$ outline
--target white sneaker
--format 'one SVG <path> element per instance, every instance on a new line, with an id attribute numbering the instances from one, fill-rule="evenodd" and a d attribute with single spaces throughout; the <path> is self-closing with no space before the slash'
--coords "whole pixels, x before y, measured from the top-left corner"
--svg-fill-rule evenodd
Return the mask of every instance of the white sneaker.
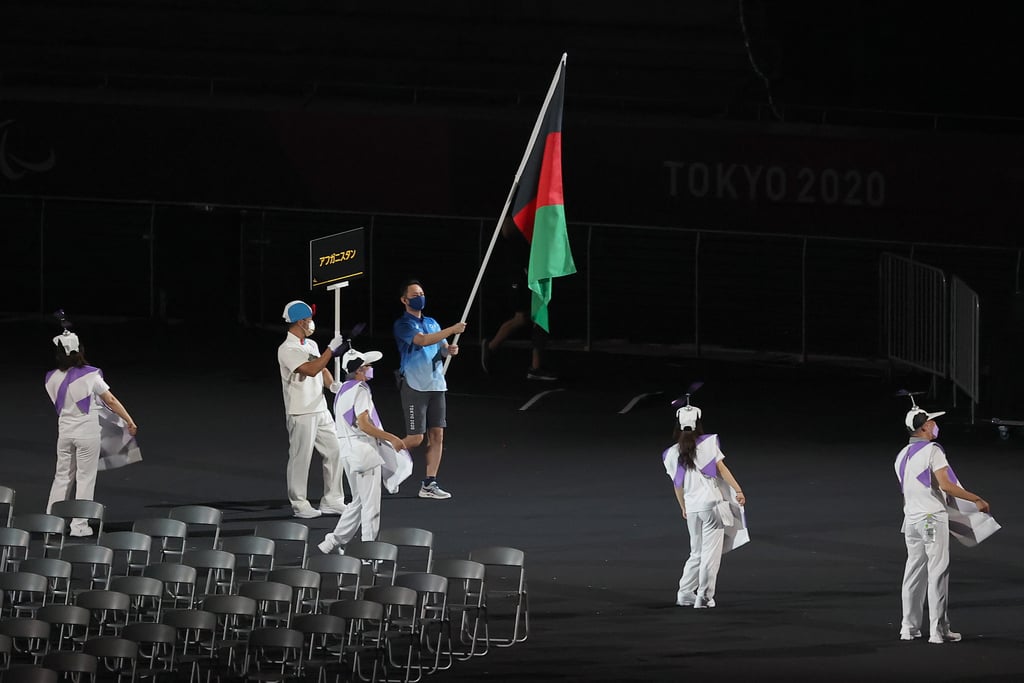
<path id="1" fill-rule="evenodd" d="M 905 641 L 911 641 L 917 638 L 921 638 L 923 633 L 918 629 L 913 629 L 909 630 L 901 630 L 900 635 L 900 640 Z"/>
<path id="2" fill-rule="evenodd" d="M 321 511 L 314 508 L 310 507 L 305 509 L 293 510 L 293 516 L 297 518 L 306 519 L 313 519 L 321 516 Z"/>
<path id="3" fill-rule="evenodd" d="M 338 505 L 321 503 L 319 509 L 320 515 L 341 515 L 344 511 L 345 507 L 343 503 L 339 506 Z"/>
<path id="4" fill-rule="evenodd" d="M 94 533 L 93 529 L 89 525 L 79 527 L 73 526 L 70 528 L 69 535 L 73 537 L 91 537 Z"/>
<path id="5" fill-rule="evenodd" d="M 960 633 L 947 630 L 946 632 L 932 634 L 929 639 L 929 643 L 936 644 L 942 644 L 945 642 L 958 642 L 962 640 L 962 634 Z"/>
<path id="6" fill-rule="evenodd" d="M 688 599 L 686 598 L 677 598 L 675 605 L 682 607 L 695 607 L 695 598 L 692 597 Z"/>
<path id="7" fill-rule="evenodd" d="M 443 491 L 435 479 L 429 486 L 421 486 L 418 496 L 421 498 L 432 499 L 447 499 L 451 498 L 451 494 L 444 490 Z"/>
<path id="8" fill-rule="evenodd" d="M 714 598 L 705 598 L 697 597 L 693 605 L 694 609 L 714 608 L 716 605 Z"/>
<path id="9" fill-rule="evenodd" d="M 329 554 L 333 552 L 339 548 L 334 541 L 330 536 L 326 536 L 324 540 L 317 545 L 317 547 L 321 553 L 325 554 Z"/>

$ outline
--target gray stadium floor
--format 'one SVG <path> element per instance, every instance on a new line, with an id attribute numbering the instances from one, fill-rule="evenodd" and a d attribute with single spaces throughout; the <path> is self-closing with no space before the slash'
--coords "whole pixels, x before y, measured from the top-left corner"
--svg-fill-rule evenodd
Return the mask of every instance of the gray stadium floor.
<path id="1" fill-rule="evenodd" d="M 1023 514 L 1013 503 L 1024 477 L 1019 435 L 1002 442 L 994 430 L 966 426 L 963 407 L 943 420 L 942 441 L 963 482 L 990 501 L 1003 530 L 974 550 L 952 544 L 951 625 L 964 634 L 964 642 L 939 646 L 898 641 L 903 549 L 900 499 L 891 463 L 904 442 L 904 402 L 892 396 L 898 382 L 864 370 L 788 367 L 602 354 L 554 353 L 552 363 L 564 379 L 549 385 L 523 380 L 527 352 L 513 347 L 503 352 L 491 377 L 481 374 L 475 347 L 466 346 L 450 370 L 449 427 L 440 480 L 455 496 L 447 502 L 416 499 L 413 479 L 383 502 L 382 526 L 421 526 L 436 532 L 435 557 L 464 557 L 478 546 L 509 545 L 525 550 L 531 602 L 531 634 L 528 642 L 456 666 L 435 680 L 676 680 L 699 674 L 725 680 L 1017 681 L 1024 677 Z M 110 528 L 125 528 L 138 517 L 163 516 L 168 507 L 199 502 L 224 509 L 227 532 L 243 533 L 260 520 L 290 518 L 284 491 L 286 439 L 275 357 L 279 334 L 240 331 L 201 347 L 205 330 L 146 332 L 128 326 L 86 338 L 91 357 L 138 422 L 144 462 L 100 475 L 95 498 L 108 506 Z M 724 557 L 715 610 L 675 608 L 675 585 L 688 549 L 686 529 L 658 456 L 671 437 L 672 411 L 667 404 L 694 378 L 708 383 L 695 398 L 747 496 L 752 543 Z M 21 511 L 42 511 L 52 476 L 55 421 L 41 384 L 50 361 L 43 327 L 29 335 L 43 340 L 43 353 L 13 348 L 17 333 L 5 325 L 5 419 L 0 441 L 1 482 L 17 489 Z M 395 355 L 390 340 L 376 340 L 385 355 L 373 383 L 384 427 L 399 430 L 397 394 L 389 378 Z M 314 538 L 332 528 L 335 517 L 309 521 Z M 648 392 L 662 392 L 639 401 L 627 414 L 618 413 L 632 398 Z M 518 409 L 539 391 L 557 388 L 524 411 Z M 311 499 L 320 493 L 318 466 L 310 475 Z"/>

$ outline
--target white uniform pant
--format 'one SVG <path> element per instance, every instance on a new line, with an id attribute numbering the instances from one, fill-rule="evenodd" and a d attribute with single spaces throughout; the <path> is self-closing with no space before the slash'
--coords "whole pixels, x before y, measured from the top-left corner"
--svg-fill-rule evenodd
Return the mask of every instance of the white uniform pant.
<path id="1" fill-rule="evenodd" d="M 949 556 L 949 534 L 948 519 L 945 513 L 933 514 L 934 532 L 934 541 L 926 542 L 925 521 L 905 524 L 905 540 L 908 554 L 902 586 L 902 602 L 903 612 L 901 630 L 907 632 L 921 629 L 923 618 L 923 609 L 926 592 L 928 604 L 930 635 L 941 635 L 949 630 L 947 610 L 948 602 Z"/>
<path id="2" fill-rule="evenodd" d="M 688 512 L 686 520 L 690 538 L 690 554 L 683 568 L 683 572 L 679 582 L 678 597 L 685 600 L 696 591 L 697 598 L 706 600 L 714 597 L 718 572 L 720 568 L 723 551 L 724 526 L 717 510 L 713 509 L 696 512 Z"/>
<path id="3" fill-rule="evenodd" d="M 324 491 L 321 503 L 341 510 L 344 506 L 344 494 L 341 481 L 342 469 L 339 462 L 340 452 L 335 425 L 331 415 L 327 410 L 316 413 L 297 415 L 287 415 L 287 426 L 289 437 L 289 456 L 286 473 L 288 495 L 293 511 L 298 512 L 312 507 L 307 498 L 307 481 L 314 448 L 321 454 L 322 460 Z"/>
<path id="4" fill-rule="evenodd" d="M 361 529 L 361 541 L 372 541 L 376 539 L 380 526 L 381 502 L 381 466 L 375 466 L 370 469 L 360 472 L 353 471 L 354 464 L 359 462 L 359 458 L 345 457 L 341 459 L 352 491 L 352 499 L 341 515 L 333 532 L 327 534 L 325 538 L 335 547 L 346 545 L 354 536 L 357 529 Z M 352 448 L 369 448 L 375 450 L 372 445 L 361 443 L 354 443 Z"/>
<path id="5" fill-rule="evenodd" d="M 100 435 L 87 438 L 58 436 L 55 474 L 46 509 L 48 514 L 54 503 L 69 499 L 72 485 L 75 484 L 75 499 L 92 500 L 94 495 L 100 446 Z M 71 523 L 72 529 L 79 530 L 88 525 L 87 520 L 75 518 Z"/>

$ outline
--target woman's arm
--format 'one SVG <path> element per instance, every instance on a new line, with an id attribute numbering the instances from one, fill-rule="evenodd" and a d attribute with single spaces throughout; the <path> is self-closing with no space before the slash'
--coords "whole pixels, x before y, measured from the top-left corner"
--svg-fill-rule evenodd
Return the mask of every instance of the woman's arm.
<path id="1" fill-rule="evenodd" d="M 109 391 L 109 390 L 99 395 L 102 401 L 116 414 L 120 417 L 127 423 L 129 432 L 134 437 L 137 432 L 137 426 L 121 402 Z"/>
<path id="2" fill-rule="evenodd" d="M 970 492 L 956 484 L 952 483 L 948 475 L 948 466 L 935 471 L 936 478 L 942 491 L 957 498 L 963 499 L 973 503 L 978 507 L 979 511 L 987 513 L 990 509 L 989 504 L 976 494 Z"/>
<path id="3" fill-rule="evenodd" d="M 682 487 L 674 487 L 674 491 L 679 504 L 681 509 L 683 518 L 686 519 L 687 515 L 683 491 Z"/>
<path id="4" fill-rule="evenodd" d="M 740 505 L 745 505 L 745 497 L 742 490 L 732 473 L 722 460 L 717 461 L 717 470 L 720 475 L 730 486 L 735 491 L 737 500 Z"/>
<path id="5" fill-rule="evenodd" d="M 377 439 L 387 441 L 397 450 L 405 448 L 404 441 L 395 435 L 378 428 L 370 420 L 368 411 L 364 411 L 357 416 L 357 424 L 362 432 Z"/>

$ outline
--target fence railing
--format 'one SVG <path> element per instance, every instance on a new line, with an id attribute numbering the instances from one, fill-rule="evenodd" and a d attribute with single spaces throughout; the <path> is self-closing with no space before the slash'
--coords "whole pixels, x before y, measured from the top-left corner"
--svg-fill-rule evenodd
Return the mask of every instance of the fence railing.
<path id="1" fill-rule="evenodd" d="M 974 409 L 980 398 L 980 302 L 978 294 L 959 278 L 954 276 L 950 282 L 950 378 L 954 384 L 966 393 L 970 400 L 970 422 L 974 422 Z"/>
<path id="2" fill-rule="evenodd" d="M 299 296 L 313 299 L 329 310 L 329 293 L 308 292 L 308 242 L 312 239 L 361 226 L 367 227 L 368 275 L 345 290 L 341 307 L 346 323 L 368 321 L 370 334 L 387 335 L 400 310 L 397 285 L 412 276 L 424 281 L 432 315 L 446 325 L 460 316 L 493 229 L 495 218 L 414 215 L 213 204 L 192 204 L 0 195 L 0 222 L 7 237 L 6 267 L 0 270 L 0 311 L 45 315 L 59 307 L 75 313 L 180 320 L 215 318 L 250 325 L 279 324 L 282 304 Z M 898 252 L 958 274 L 984 297 L 1009 295 L 1019 290 L 1020 250 L 1012 249 L 704 229 L 571 222 L 568 231 L 579 274 L 556 280 L 550 309 L 553 345 L 590 350 L 609 348 L 697 356 L 732 350 L 786 355 L 797 362 L 830 356 L 852 359 L 902 357 L 923 370 L 945 374 L 947 334 L 932 334 L 935 329 L 906 330 L 889 340 L 883 334 L 879 303 L 901 317 L 942 286 L 938 281 L 901 281 L 883 292 L 878 265 L 884 253 Z M 489 269 L 471 316 L 467 341 L 489 335 L 507 316 L 508 297 L 495 260 Z M 939 313 L 931 310 L 928 325 L 933 325 Z"/>
<path id="3" fill-rule="evenodd" d="M 880 260 L 880 276 L 882 285 L 882 314 L 884 325 L 886 358 L 906 364 L 938 377 L 946 377 L 948 372 L 948 324 L 946 278 L 943 270 L 887 253 Z"/>

